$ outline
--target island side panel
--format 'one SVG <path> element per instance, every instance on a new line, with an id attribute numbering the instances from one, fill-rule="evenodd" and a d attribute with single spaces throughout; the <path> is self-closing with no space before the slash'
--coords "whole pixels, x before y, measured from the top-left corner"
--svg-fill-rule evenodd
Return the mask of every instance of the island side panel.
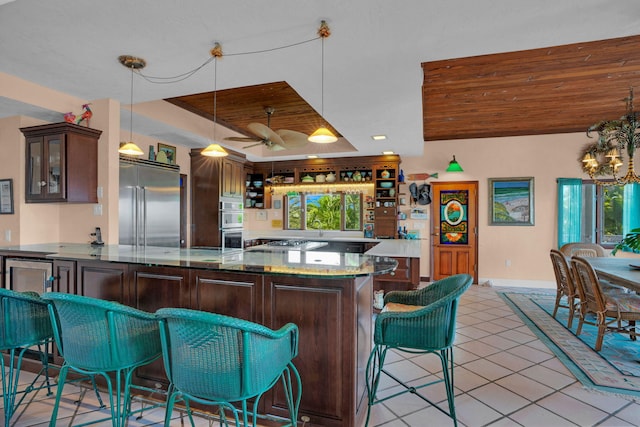
<path id="1" fill-rule="evenodd" d="M 358 418 L 356 411 L 357 394 L 364 392 L 364 384 L 358 385 L 359 369 L 362 361 L 366 362 L 371 346 L 371 318 L 364 315 L 359 319 L 357 314 L 366 312 L 366 308 L 358 309 L 360 302 L 358 289 L 371 296 L 371 279 L 367 277 L 355 279 L 328 279 L 301 278 L 286 276 L 265 276 L 265 325 L 276 330 L 291 321 L 299 327 L 299 353 L 294 363 L 300 372 L 303 390 L 300 415 L 310 416 L 312 426 L 343 427 L 355 426 Z M 284 416 L 287 412 L 281 385 L 277 385 L 265 399 L 266 413 Z M 369 299 L 364 295 L 361 302 L 371 306 Z"/>
<path id="2" fill-rule="evenodd" d="M 175 267 L 167 267 L 130 265 L 130 286 L 129 305 L 141 310 L 152 313 L 163 307 L 188 307 L 189 297 L 189 285 L 190 270 L 183 268 Z M 169 383 L 166 375 L 162 358 L 140 367 L 134 372 L 134 382 L 149 387 L 157 387 L 157 384 L 163 385 L 165 390 Z"/>
<path id="3" fill-rule="evenodd" d="M 76 294 L 110 301 L 114 301 L 129 305 L 128 296 L 128 270 L 129 272 L 128 264 L 112 263 L 97 261 L 78 261 L 76 275 Z"/>
<path id="4" fill-rule="evenodd" d="M 264 324 L 262 305 L 263 295 L 263 279 L 261 275 L 254 274 L 228 273 L 213 271 L 192 269 L 191 274 L 191 296 L 190 307 L 194 309 L 216 313 Z"/>

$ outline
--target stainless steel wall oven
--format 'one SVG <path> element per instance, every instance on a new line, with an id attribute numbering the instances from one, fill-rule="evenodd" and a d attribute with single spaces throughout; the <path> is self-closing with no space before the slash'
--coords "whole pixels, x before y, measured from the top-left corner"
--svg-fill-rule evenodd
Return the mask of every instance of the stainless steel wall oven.
<path id="1" fill-rule="evenodd" d="M 220 222 L 219 227 L 221 235 L 221 246 L 223 250 L 228 249 L 243 249 L 244 244 L 243 235 L 243 229 L 244 215 L 243 202 L 241 199 L 228 197 L 230 198 L 221 198 L 220 203 Z"/>

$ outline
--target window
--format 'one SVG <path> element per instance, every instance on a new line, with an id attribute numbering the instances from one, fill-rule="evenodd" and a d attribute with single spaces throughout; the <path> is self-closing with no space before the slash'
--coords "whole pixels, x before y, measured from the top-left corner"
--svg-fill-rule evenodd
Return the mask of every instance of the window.
<path id="1" fill-rule="evenodd" d="M 599 186 L 585 181 L 582 186 L 583 196 L 582 223 L 582 228 L 581 233 L 583 242 L 594 242 L 606 247 L 611 247 L 618 243 L 623 237 L 623 232 L 622 228 L 623 222 L 624 192 L 624 186 L 620 185 L 605 186 Z"/>
<path id="2" fill-rule="evenodd" d="M 362 230 L 362 193 L 338 193 L 324 194 L 308 193 L 290 193 L 285 196 L 285 229 L 296 230 Z"/>
<path id="3" fill-rule="evenodd" d="M 592 182 L 571 178 L 558 178 L 558 247 L 570 242 L 586 242 L 597 243 L 606 247 L 612 247 L 616 244 L 631 230 L 640 226 L 640 184 L 614 185 L 605 186 L 597 185 Z"/>

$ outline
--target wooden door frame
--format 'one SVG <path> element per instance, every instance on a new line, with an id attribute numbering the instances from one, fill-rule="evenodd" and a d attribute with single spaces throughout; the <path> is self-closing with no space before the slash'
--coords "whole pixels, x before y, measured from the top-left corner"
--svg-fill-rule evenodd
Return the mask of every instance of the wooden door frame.
<path id="1" fill-rule="evenodd" d="M 473 250 L 473 254 L 475 263 L 472 275 L 473 277 L 473 283 L 478 283 L 479 261 L 478 255 L 479 239 L 479 220 L 478 216 L 479 210 L 479 199 L 478 195 L 479 187 L 479 181 L 435 181 L 430 183 L 432 185 L 432 189 L 431 218 L 430 224 L 431 228 L 429 232 L 430 236 L 430 272 L 431 280 L 435 280 L 435 238 L 436 240 L 435 230 L 437 225 L 436 220 L 440 216 L 436 209 L 439 209 L 439 203 L 435 196 L 435 187 L 439 186 L 462 185 L 474 187 L 475 193 L 473 211 L 469 211 L 468 216 L 472 213 L 475 217 L 475 225 L 473 230 L 469 229 L 469 233 L 473 233 L 475 237 L 475 242 Z M 471 198 L 471 194 L 468 196 Z"/>

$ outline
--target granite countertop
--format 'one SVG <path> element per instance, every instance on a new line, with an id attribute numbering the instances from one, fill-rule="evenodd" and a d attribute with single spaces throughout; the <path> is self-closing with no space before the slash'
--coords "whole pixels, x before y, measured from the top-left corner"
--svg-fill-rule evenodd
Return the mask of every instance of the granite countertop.
<path id="1" fill-rule="evenodd" d="M 292 232 L 275 234 L 267 232 L 251 231 L 245 232 L 245 240 L 258 239 L 265 239 L 284 240 L 293 239 L 313 241 L 342 242 L 367 243 L 376 243 L 373 248 L 365 252 L 366 255 L 417 258 L 421 258 L 421 240 L 411 239 L 384 239 L 364 238 L 360 236 L 349 236 L 348 234 L 340 233 L 325 232 L 323 236 L 319 236 L 318 233 L 300 233 Z"/>
<path id="2" fill-rule="evenodd" d="M 118 245 L 92 246 L 88 244 L 52 243 L 48 244 L 20 245 L 0 247 L 1 252 L 15 252 L 16 256 L 32 254 L 41 255 L 48 259 L 93 260 L 134 264 L 205 269 L 223 271 L 289 275 L 308 277 L 340 278 L 382 274 L 392 271 L 397 267 L 397 262 L 384 256 L 352 253 L 313 251 L 306 252 L 294 249 L 287 249 L 276 251 L 258 250 L 187 249 L 155 247 L 138 247 Z"/>

